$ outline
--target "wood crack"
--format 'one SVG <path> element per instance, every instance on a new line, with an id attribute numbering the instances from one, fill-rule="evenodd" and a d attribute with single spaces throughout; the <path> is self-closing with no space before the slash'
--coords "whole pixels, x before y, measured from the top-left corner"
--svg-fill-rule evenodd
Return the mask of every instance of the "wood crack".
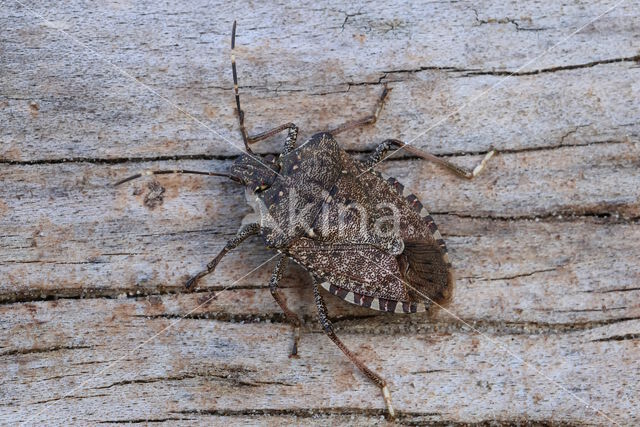
<path id="1" fill-rule="evenodd" d="M 164 161 L 197 160 L 219 160 L 221 161 L 238 159 L 239 155 L 220 155 L 195 154 L 191 155 L 173 155 L 169 156 L 131 157 L 99 158 L 85 157 L 73 157 L 45 159 L 23 160 L 12 160 L 0 158 L 0 164 L 23 166 L 63 164 L 72 163 L 84 163 L 106 165 L 133 163 L 142 163 Z"/>
<path id="2" fill-rule="evenodd" d="M 81 164 L 113 165 L 161 162 L 198 160 L 209 161 L 214 160 L 228 162 L 232 162 L 238 159 L 240 155 L 184 154 L 186 155 L 122 157 L 105 158 L 77 157 L 42 159 L 24 160 L 13 160 L 0 158 L 0 164 L 15 166 L 70 164 L 76 163 Z M 583 147 L 611 144 L 625 144 L 629 141 L 611 140 L 604 140 L 570 144 L 562 144 L 565 138 L 576 132 L 578 128 L 590 126 L 590 124 L 576 125 L 576 127 L 561 136 L 559 144 L 544 146 L 527 147 L 510 149 L 500 148 L 497 154 L 509 154 L 553 150 L 562 148 Z M 438 153 L 437 156 L 448 158 L 463 157 L 471 155 L 486 155 L 489 150 L 473 151 Z M 348 154 L 365 156 L 373 154 L 374 149 L 365 150 L 346 150 Z M 420 159 L 418 156 L 404 155 L 400 157 L 388 157 L 385 161 L 392 161 Z M 265 152 L 260 154 L 264 156 L 269 155 L 278 156 L 281 152 Z M 397 151 L 403 154 L 402 150 Z"/>
<path id="3" fill-rule="evenodd" d="M 115 382 L 108 385 L 96 386 L 91 388 L 97 390 L 105 389 L 109 389 L 115 387 L 127 385 L 138 384 L 149 384 L 159 382 L 168 381 L 181 381 L 186 379 L 190 379 L 200 376 L 193 374 L 187 374 L 183 375 L 175 376 L 159 377 L 130 380 L 124 380 Z"/>
<path id="4" fill-rule="evenodd" d="M 44 400 L 35 401 L 31 402 L 27 402 L 26 404 L 31 405 L 43 404 L 69 399 L 75 400 L 79 400 L 98 397 L 108 397 L 108 394 L 94 394 L 96 395 L 79 396 L 71 395 L 65 396 L 61 396 Z"/>
<path id="5" fill-rule="evenodd" d="M 490 76 L 511 76 L 516 77 L 523 76 L 527 76 L 565 71 L 595 67 L 595 66 L 627 62 L 636 63 L 640 62 L 640 55 L 619 57 L 603 59 L 576 64 L 562 65 L 528 71 L 492 70 L 470 69 L 452 66 L 424 66 L 407 69 L 398 69 L 384 70 L 383 73 L 388 74 L 413 74 L 428 71 L 438 71 L 462 73 L 461 77 Z"/>
<path id="6" fill-rule="evenodd" d="M 94 346 L 81 345 L 76 346 L 57 346 L 45 348 L 28 348 L 16 349 L 3 352 L 0 352 L 0 357 L 5 356 L 22 355 L 33 354 L 48 353 L 66 350 L 88 349 L 92 349 Z"/>
<path id="7" fill-rule="evenodd" d="M 603 205 L 603 210 L 595 209 L 578 208 L 574 211 L 570 210 L 565 210 L 549 212 L 541 212 L 535 215 L 519 215 L 515 216 L 507 215 L 477 215 L 448 211 L 431 211 L 431 215 L 454 216 L 459 218 L 509 222 L 516 221 L 533 221 L 538 222 L 542 221 L 549 222 L 571 222 L 580 219 L 587 219 L 591 218 L 601 220 L 609 224 L 634 224 L 640 221 L 640 216 L 622 216 L 618 212 L 606 210 L 612 207 Z M 622 207 L 619 204 L 614 207 Z"/>
<path id="8" fill-rule="evenodd" d="M 156 296 L 183 294 L 203 294 L 202 298 L 207 299 L 212 297 L 210 293 L 214 293 L 229 289 L 228 287 L 222 286 L 214 286 L 208 287 L 200 292 L 186 292 L 184 288 L 184 284 L 173 286 L 158 286 L 153 289 L 119 288 L 115 289 L 93 288 L 70 288 L 62 289 L 53 293 L 47 293 L 43 290 L 40 290 L 31 292 L 27 291 L 5 294 L 0 294 L 0 305 L 20 304 L 36 302 L 62 300 L 73 300 L 101 298 L 109 299 L 136 298 L 144 298 Z M 240 285 L 232 287 L 235 290 L 244 290 L 263 289 L 267 286 L 257 285 Z"/>
<path id="9" fill-rule="evenodd" d="M 360 416 L 378 418 L 385 416 L 385 411 L 381 409 L 350 407 L 344 406 L 329 408 L 324 407 L 283 409 L 271 408 L 249 408 L 236 410 L 232 409 L 210 409 L 173 411 L 169 413 L 184 415 L 202 415 L 232 417 L 255 416 L 288 416 L 298 420 L 307 418 L 318 419 L 339 416 Z M 433 426 L 475 427 L 494 426 L 498 427 L 518 425 L 545 425 L 563 427 L 573 427 L 583 424 L 564 421 L 526 418 L 501 419 L 494 418 L 472 422 L 463 422 L 451 421 L 449 417 L 439 412 L 418 412 L 398 410 L 397 416 L 395 420 L 399 425 L 418 426 L 428 425 Z"/>
<path id="10" fill-rule="evenodd" d="M 602 294 L 620 292 L 624 292 L 639 291 L 640 287 L 632 287 L 628 288 L 617 288 L 602 290 L 592 290 L 580 291 L 583 293 L 595 293 Z"/>
<path id="11" fill-rule="evenodd" d="M 526 21 L 532 24 L 532 19 L 523 19 L 519 20 L 514 18 L 507 17 L 503 18 L 496 18 L 480 19 L 477 9 L 472 9 L 475 15 L 475 19 L 477 23 L 477 26 L 495 24 L 509 24 L 514 25 L 516 31 L 534 31 L 534 32 L 547 30 L 551 28 L 545 27 L 541 27 L 523 26 L 523 23 L 520 21 Z"/>
<path id="12" fill-rule="evenodd" d="M 137 424 L 158 423 L 162 423 L 172 421 L 193 421 L 195 418 L 181 417 L 164 417 L 160 418 L 140 418 L 130 419 L 108 420 L 87 420 L 93 423 L 102 424 Z"/>
<path id="13" fill-rule="evenodd" d="M 508 280 L 525 277 L 529 277 L 534 275 L 537 274 L 545 272 L 555 271 L 559 268 L 563 266 L 561 265 L 550 268 L 537 270 L 530 272 L 509 276 L 490 278 L 484 280 L 493 281 Z"/>
<path id="14" fill-rule="evenodd" d="M 443 334 L 466 333 L 473 335 L 479 333 L 490 333 L 504 336 L 509 335 L 539 335 L 543 336 L 567 333 L 584 332 L 603 327 L 634 320 L 639 320 L 640 317 L 621 317 L 609 319 L 580 322 L 560 323 L 554 323 L 531 321 L 524 321 L 520 322 L 512 321 L 481 320 L 468 318 L 455 319 L 447 315 L 447 321 L 442 320 L 426 323 L 421 319 L 410 318 L 406 319 L 394 319 L 384 323 L 385 333 L 394 333 L 398 335 L 409 334 L 413 336 L 420 334 L 427 336 L 427 334 Z M 347 325 L 340 325 L 340 329 L 354 333 L 364 333 L 375 334 L 378 324 L 360 322 Z"/>
<path id="15" fill-rule="evenodd" d="M 592 61 L 584 63 L 564 65 L 539 69 L 530 71 L 511 71 L 507 70 L 483 71 L 471 71 L 464 75 L 470 77 L 482 75 L 501 76 L 526 76 L 572 70 L 595 67 L 595 66 L 618 63 L 629 62 L 640 62 L 640 55 L 634 55 L 634 56 L 611 58 Z"/>
<path id="16" fill-rule="evenodd" d="M 544 335 L 585 331 L 627 321 L 640 319 L 640 317 L 622 317 L 595 321 L 563 323 L 556 323 L 529 321 L 501 321 L 470 319 L 456 319 L 448 316 L 443 320 L 424 322 L 424 316 L 392 318 L 383 314 L 364 315 L 332 316 L 331 320 L 337 329 L 343 332 L 352 333 L 385 334 L 394 331 L 398 334 L 433 333 L 466 333 L 489 332 L 504 335 Z M 155 319 L 195 319 L 244 324 L 289 324 L 283 313 L 259 314 L 236 314 L 207 312 L 194 315 L 166 314 L 147 316 L 134 316 Z M 301 316 L 306 333 L 320 333 L 321 329 L 314 316 Z M 384 325 L 384 333 L 380 329 L 380 325 Z"/>
<path id="17" fill-rule="evenodd" d="M 318 408 L 284 409 L 261 408 L 250 408 L 237 410 L 229 409 L 211 409 L 174 411 L 169 413 L 191 415 L 197 414 L 202 415 L 231 416 L 240 416 L 249 415 L 254 416 L 258 415 L 277 416 L 293 416 L 299 418 L 313 418 L 318 416 L 341 415 L 347 415 L 384 416 L 387 412 L 382 409 L 359 408 L 353 407 L 337 407 L 331 408 L 322 407 Z M 416 415 L 426 415 L 423 413 L 416 413 Z"/>
<path id="18" fill-rule="evenodd" d="M 187 379 L 200 378 L 216 379 L 219 380 L 228 381 L 241 386 L 254 387 L 258 387 L 264 385 L 269 385 L 292 386 L 295 384 L 279 381 L 247 380 L 239 378 L 235 373 L 225 374 L 199 373 L 187 373 L 187 374 L 172 376 L 125 380 L 115 382 L 108 385 L 92 387 L 94 389 L 108 389 L 119 386 L 141 384 L 148 384 L 167 381 L 182 381 Z"/>
<path id="19" fill-rule="evenodd" d="M 620 341 L 633 340 L 640 339 L 640 332 L 638 333 L 632 333 L 621 335 L 615 335 L 608 337 L 592 340 L 590 341 L 593 342 L 599 342 L 616 341 Z"/>

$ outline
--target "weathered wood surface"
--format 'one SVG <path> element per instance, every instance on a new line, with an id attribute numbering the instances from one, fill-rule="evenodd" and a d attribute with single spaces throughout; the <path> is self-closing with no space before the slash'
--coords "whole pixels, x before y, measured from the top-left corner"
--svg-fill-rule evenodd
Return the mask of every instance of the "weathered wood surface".
<path id="1" fill-rule="evenodd" d="M 433 213 L 450 247 L 458 278 L 454 302 L 432 317 L 377 314 L 328 297 L 330 313 L 345 341 L 390 382 L 401 424 L 462 423 L 638 424 L 640 400 L 640 150 L 640 5 L 637 1 L 563 4 L 462 2 L 333 6 L 317 1 L 306 4 L 113 3 L 87 5 L 79 2 L 27 5 L 9 0 L 0 5 L 0 355 L 0 423 L 96 424 L 103 422 L 306 424 L 328 425 L 385 423 L 382 397 L 317 328 L 307 274 L 295 266 L 284 276 L 288 302 L 306 321 L 299 359 L 287 358 L 292 333 L 266 288 L 273 261 L 243 277 L 274 255 L 254 240 L 228 256 L 196 294 L 181 293 L 184 279 L 204 266 L 235 232 L 247 210 L 241 190 L 219 178 L 162 177 L 163 201 L 153 208 L 144 202 L 150 180 L 115 189 L 108 184 L 139 169 L 180 165 L 195 169 L 224 170 L 239 152 L 240 141 L 233 112 L 228 46 L 231 21 L 238 18 L 238 65 L 248 125 L 254 132 L 291 120 L 301 127 L 301 137 L 369 112 L 384 81 L 394 89 L 377 125 L 340 136 L 340 144 L 360 156 L 386 137 L 398 137 L 464 165 L 472 165 L 492 146 L 502 152 L 478 179 L 465 183 L 432 165 L 398 155 L 378 167 L 410 186 Z M 275 138 L 260 145 L 260 152 L 278 152 L 283 140 Z M 199 308 L 211 290 L 223 290 L 216 299 Z M 613 6 L 613 10 L 567 39 L 570 35 Z"/>

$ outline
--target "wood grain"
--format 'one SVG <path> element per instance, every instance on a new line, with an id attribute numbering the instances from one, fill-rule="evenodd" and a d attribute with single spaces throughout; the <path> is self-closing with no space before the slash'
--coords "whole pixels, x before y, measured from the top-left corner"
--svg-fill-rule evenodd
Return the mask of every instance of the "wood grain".
<path id="1" fill-rule="evenodd" d="M 432 315 L 402 316 L 379 314 L 326 297 L 339 336 L 390 382 L 401 425 L 466 424 L 634 425 L 639 421 L 640 391 L 640 119 L 640 4 L 636 1 L 564 4 L 531 2 L 423 2 L 406 6 L 386 2 L 337 6 L 324 2 L 231 3 L 191 2 L 180 5 L 150 2 L 24 4 L 9 0 L 0 5 L 0 287 L 0 423 L 53 424 L 147 423 L 172 425 L 233 424 L 385 425 L 383 398 L 317 327 L 308 273 L 293 265 L 282 283 L 289 305 L 306 320 L 298 359 L 287 358 L 293 333 L 267 289 L 274 256 L 254 238 L 226 257 L 197 293 L 184 294 L 182 284 L 216 255 L 249 211 L 240 187 L 221 178 L 168 176 L 112 187 L 118 179 L 146 168 L 183 168 L 225 171 L 241 151 L 233 101 L 228 45 L 232 19 L 238 19 L 238 66 L 243 105 L 252 133 L 292 120 L 300 127 L 300 138 L 370 112 L 384 82 L 393 90 L 376 126 L 339 135 L 339 143 L 360 159 L 385 138 L 400 138 L 464 166 L 475 165 L 492 146 L 500 152 L 477 179 L 464 182 L 431 164 L 399 153 L 377 167 L 410 187 L 434 215 L 450 249 L 458 283 L 452 304 Z M 284 138 L 274 138 L 256 147 L 261 153 L 278 153 Z M 144 203 L 156 182 L 165 192 L 153 203 Z"/>

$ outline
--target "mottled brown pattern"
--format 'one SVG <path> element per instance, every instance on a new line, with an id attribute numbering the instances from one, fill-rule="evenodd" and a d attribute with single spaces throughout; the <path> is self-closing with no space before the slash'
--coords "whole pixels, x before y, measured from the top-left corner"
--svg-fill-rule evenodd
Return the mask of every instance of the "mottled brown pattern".
<path id="1" fill-rule="evenodd" d="M 319 278 L 345 290 L 373 297 L 378 297 L 382 296 L 399 301 L 408 301 L 409 296 L 401 280 L 401 274 L 395 257 L 382 250 L 369 245 L 337 244 L 306 238 L 301 238 L 288 249 L 287 253 L 297 262 Z"/>
<path id="2" fill-rule="evenodd" d="M 330 134 L 316 134 L 303 146 L 323 147 L 323 151 L 310 152 L 314 157 L 333 160 L 333 170 L 326 175 L 315 176 L 306 181 L 307 173 L 296 173 L 290 165 L 287 171 L 296 174 L 295 186 L 301 194 L 305 194 L 305 188 L 318 188 L 329 189 L 329 193 L 324 196 L 322 206 L 315 206 L 316 217 L 313 226 L 313 235 L 292 239 L 286 251 L 291 257 L 323 281 L 327 281 L 342 290 L 370 297 L 381 298 L 380 309 L 386 311 L 395 311 L 395 302 L 410 303 L 421 302 L 430 305 L 432 301 L 442 304 L 451 296 L 453 281 L 449 267 L 443 258 L 446 248 L 433 236 L 437 229 L 431 216 L 420 217 L 423 207 L 415 195 L 406 193 L 404 186 L 392 178 L 383 178 L 380 174 L 368 170 L 342 150 Z M 382 216 L 392 213 L 379 209 L 380 202 L 395 206 L 399 212 L 400 223 L 398 234 L 374 233 L 376 221 Z M 347 210 L 344 218 L 340 217 L 339 205 L 349 206 L 356 205 L 364 207 L 365 212 Z M 296 150 L 284 158 L 284 163 L 289 165 L 296 164 L 298 159 Z M 354 298 L 351 302 L 362 305 L 363 300 Z M 340 291 L 337 295 L 344 299 L 347 293 Z M 368 233 L 362 233 L 362 224 Z M 276 191 L 277 185 L 268 191 Z M 297 156 L 291 161 L 288 156 Z"/>

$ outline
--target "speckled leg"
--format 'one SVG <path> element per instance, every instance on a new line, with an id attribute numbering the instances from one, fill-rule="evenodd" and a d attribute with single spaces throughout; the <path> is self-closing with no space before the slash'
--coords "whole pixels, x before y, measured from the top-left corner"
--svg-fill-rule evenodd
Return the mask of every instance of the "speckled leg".
<path id="1" fill-rule="evenodd" d="M 294 149 L 297 138 L 298 128 L 295 124 L 291 123 L 287 123 L 267 131 L 254 136 L 248 136 L 248 143 L 251 144 L 260 141 L 276 134 L 284 130 L 288 129 L 288 133 L 285 142 L 285 146 L 282 154 L 286 154 Z"/>
<path id="2" fill-rule="evenodd" d="M 335 128 L 327 131 L 333 135 L 352 129 L 366 125 L 375 123 L 384 105 L 387 96 L 391 90 L 385 84 L 382 92 L 376 104 L 374 111 L 374 113 L 365 117 L 360 119 L 347 122 Z"/>
<path id="3" fill-rule="evenodd" d="M 283 255 L 279 259 L 275 267 L 269 283 L 270 292 L 275 300 L 281 308 L 289 322 L 294 326 L 294 341 L 290 357 L 298 358 L 298 346 L 300 335 L 300 330 L 301 322 L 298 316 L 293 311 L 289 309 L 283 296 L 279 290 L 278 285 L 287 266 L 288 258 Z"/>
<path id="4" fill-rule="evenodd" d="M 328 317 L 328 312 L 322 296 L 320 295 L 318 285 L 314 278 L 313 285 L 314 296 L 318 311 L 319 319 L 324 331 L 329 337 L 340 349 L 358 368 L 363 374 L 380 387 L 391 419 L 395 417 L 395 412 L 392 405 L 390 393 L 385 380 L 376 373 L 371 370 L 351 352 L 337 336 L 334 331 L 333 326 Z"/>
<path id="5" fill-rule="evenodd" d="M 241 243 L 249 237 L 258 234 L 260 231 L 260 225 L 256 223 L 252 223 L 246 225 L 241 228 L 233 239 L 229 241 L 216 257 L 207 265 L 207 269 L 200 272 L 188 280 L 185 286 L 188 289 L 192 289 L 199 279 L 213 272 L 220 261 L 228 252 L 235 248 Z"/>
<path id="6" fill-rule="evenodd" d="M 297 136 L 298 127 L 292 123 L 286 123 L 270 130 L 261 133 L 253 136 L 248 136 L 249 143 L 252 144 L 260 141 L 270 137 L 278 133 L 288 129 L 289 131 L 287 139 L 293 138 L 294 142 Z"/>
<path id="7" fill-rule="evenodd" d="M 416 156 L 439 164 L 447 168 L 459 176 L 467 179 L 471 179 L 478 175 L 484 168 L 488 160 L 495 154 L 495 150 L 489 151 L 482 160 L 473 170 L 469 170 L 429 153 L 414 147 L 396 139 L 387 139 L 379 145 L 369 159 L 367 159 L 364 163 L 367 168 L 371 168 L 389 156 L 384 157 L 390 149 L 394 146 Z"/>

